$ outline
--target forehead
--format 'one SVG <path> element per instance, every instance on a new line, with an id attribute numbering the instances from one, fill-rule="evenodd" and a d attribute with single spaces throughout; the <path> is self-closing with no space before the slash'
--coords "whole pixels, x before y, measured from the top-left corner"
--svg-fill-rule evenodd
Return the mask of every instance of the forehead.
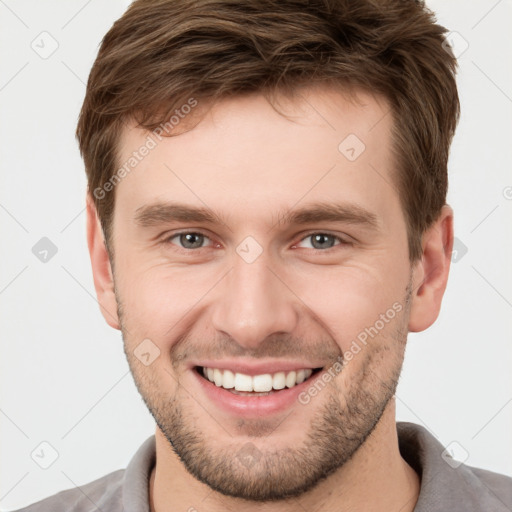
<path id="1" fill-rule="evenodd" d="M 199 101 L 195 115 L 203 108 L 205 113 L 191 129 L 189 121 L 197 122 L 194 116 L 181 118 L 175 129 L 177 136 L 163 137 L 157 133 L 144 131 L 132 124 L 125 128 L 120 138 L 118 161 L 122 167 L 130 160 L 135 164 L 116 187 L 116 207 L 133 218 L 135 210 L 150 202 L 177 199 L 199 206 L 213 206 L 224 218 L 236 210 L 242 214 L 267 212 L 275 219 L 276 211 L 289 208 L 299 202 L 349 200 L 364 207 L 371 205 L 385 209 L 389 202 L 399 202 L 391 177 L 393 166 L 391 143 L 392 116 L 387 102 L 381 97 L 362 92 L 350 96 L 338 90 L 317 87 L 300 91 L 293 99 L 285 96 L 277 98 L 276 111 L 262 94 L 252 94 L 217 101 L 208 111 Z M 152 147 L 135 161 L 134 156 L 144 145 Z"/>

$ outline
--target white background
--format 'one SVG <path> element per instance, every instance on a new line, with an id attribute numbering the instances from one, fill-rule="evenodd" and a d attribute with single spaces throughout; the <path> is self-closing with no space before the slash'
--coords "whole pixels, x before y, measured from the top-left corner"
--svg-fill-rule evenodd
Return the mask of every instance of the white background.
<path id="1" fill-rule="evenodd" d="M 2 451 L 0 509 L 13 510 L 69 487 L 83 484 L 125 466 L 140 444 L 154 432 L 152 419 L 134 385 L 123 353 L 121 335 L 106 325 L 96 302 L 86 243 L 84 204 L 86 179 L 74 136 L 78 112 L 85 92 L 85 83 L 102 37 L 127 6 L 127 1 L 0 0 L 0 139 L 1 151 L 0 226 L 1 232 L 0 309 L 2 332 L 0 419 Z M 465 463 L 512 475 L 512 265 L 512 148 L 512 74 L 511 1 L 433 1 L 427 3 L 437 14 L 440 23 L 459 33 L 456 51 L 466 40 L 469 47 L 459 58 L 459 86 L 463 114 L 451 153 L 449 202 L 455 210 L 456 236 L 468 249 L 453 265 L 441 315 L 435 325 L 422 334 L 410 335 L 405 364 L 397 395 L 398 419 L 423 424 L 446 446 L 455 441 L 455 457 L 469 455 Z M 45 440 L 60 454 L 54 464 L 44 471 L 29 455 Z M 45 235 L 58 247 L 58 253 L 45 264 L 35 257 L 31 248 Z M 56 51 L 44 60 L 30 46 L 45 36 L 45 48 L 51 48 L 52 38 L 59 43 Z"/>

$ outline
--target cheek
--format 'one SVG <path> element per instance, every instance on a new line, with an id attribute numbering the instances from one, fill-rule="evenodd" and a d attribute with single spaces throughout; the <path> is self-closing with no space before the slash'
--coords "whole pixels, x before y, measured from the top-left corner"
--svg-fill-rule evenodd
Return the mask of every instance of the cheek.
<path id="1" fill-rule="evenodd" d="M 321 268 L 314 274 L 310 274 L 307 280 L 301 279 L 293 288 L 297 295 L 316 316 L 321 328 L 325 329 L 331 335 L 343 352 L 352 349 L 354 340 L 363 345 L 377 337 L 386 338 L 403 323 L 404 300 L 406 293 L 405 288 L 407 281 L 403 273 L 397 274 L 396 269 L 389 268 L 386 272 L 380 269 L 365 267 L 340 268 L 327 272 Z"/>
<path id="2" fill-rule="evenodd" d="M 179 336 L 179 333 L 187 328 L 187 320 L 197 314 L 202 305 L 202 301 L 218 280 L 221 273 L 214 269 L 203 266 L 177 267 L 173 268 L 167 264 L 126 261 L 119 273 L 123 277 L 117 285 L 119 297 L 122 301 L 124 313 L 123 318 L 124 322 L 131 333 L 136 333 L 137 337 L 150 337 L 160 344 L 168 343 Z"/>

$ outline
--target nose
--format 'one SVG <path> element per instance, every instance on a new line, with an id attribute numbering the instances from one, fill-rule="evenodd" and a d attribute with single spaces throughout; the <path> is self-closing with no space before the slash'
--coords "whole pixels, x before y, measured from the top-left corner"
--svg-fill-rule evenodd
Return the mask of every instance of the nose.
<path id="1" fill-rule="evenodd" d="M 225 277 L 218 288 L 212 317 L 213 327 L 217 330 L 232 337 L 238 344 L 248 349 L 254 349 L 267 337 L 274 334 L 291 333 L 295 328 L 298 321 L 297 302 L 296 298 L 287 286 L 274 271 L 269 268 L 268 261 L 262 254 L 255 262 L 248 263 L 235 254 L 234 267 Z"/>

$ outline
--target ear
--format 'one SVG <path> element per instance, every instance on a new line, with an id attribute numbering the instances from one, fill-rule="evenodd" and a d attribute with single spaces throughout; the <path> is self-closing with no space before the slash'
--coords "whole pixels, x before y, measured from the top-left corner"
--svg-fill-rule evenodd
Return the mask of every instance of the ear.
<path id="1" fill-rule="evenodd" d="M 413 270 L 413 282 L 412 301 L 409 322 L 409 332 L 420 332 L 431 326 L 438 317 L 443 296 L 446 288 L 450 266 L 453 247 L 453 211 L 450 206 L 444 205 L 438 218 L 434 223 L 424 234 L 422 238 L 422 258 L 415 263 Z"/>
<path id="2" fill-rule="evenodd" d="M 92 268 L 95 289 L 101 312 L 109 325 L 114 328 L 119 330 L 120 326 L 117 311 L 117 304 L 114 292 L 114 281 L 110 261 L 101 226 L 97 213 L 96 208 L 91 197 L 87 193 L 86 202 L 87 226 L 87 239 Z"/>

